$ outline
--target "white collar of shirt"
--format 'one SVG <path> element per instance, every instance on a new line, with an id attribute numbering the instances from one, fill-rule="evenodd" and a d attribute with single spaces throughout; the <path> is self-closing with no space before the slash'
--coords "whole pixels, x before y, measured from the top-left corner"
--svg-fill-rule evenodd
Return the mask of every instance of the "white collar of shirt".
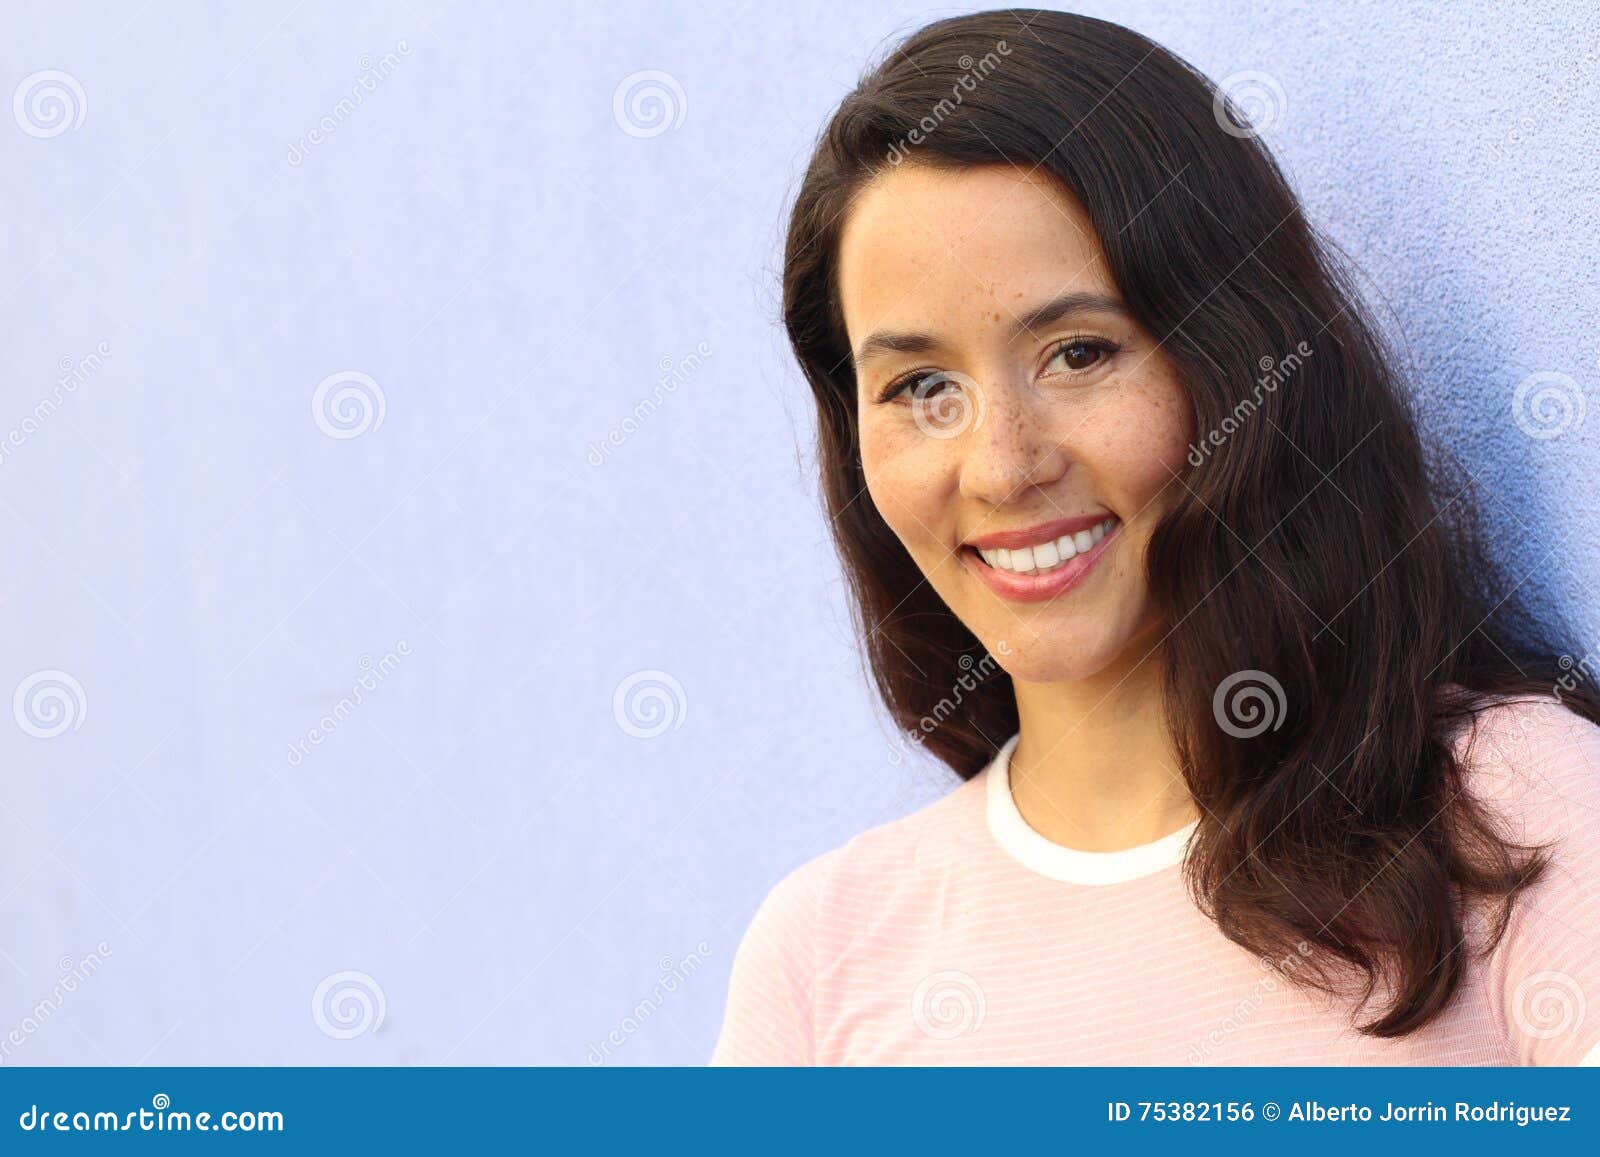
<path id="1" fill-rule="evenodd" d="M 987 823 L 990 833 L 1003 850 L 1022 865 L 1039 874 L 1058 881 L 1084 885 L 1116 884 L 1140 878 L 1181 863 L 1188 841 L 1198 826 L 1198 820 L 1153 842 L 1112 852 L 1093 852 L 1074 849 L 1050 841 L 1028 825 L 1016 805 L 1010 786 L 1010 760 L 1021 734 L 1011 736 L 985 771 Z"/>

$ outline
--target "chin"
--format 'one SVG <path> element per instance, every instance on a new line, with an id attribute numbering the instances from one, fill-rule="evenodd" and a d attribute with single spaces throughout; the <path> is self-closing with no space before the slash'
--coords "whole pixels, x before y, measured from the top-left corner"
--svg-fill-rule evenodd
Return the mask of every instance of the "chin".
<path id="1" fill-rule="evenodd" d="M 1075 632 L 1041 632 L 1035 637 L 1018 629 L 989 641 L 990 652 L 1014 680 L 1033 683 L 1087 682 L 1116 664 L 1122 650 L 1103 639 L 1087 640 Z"/>

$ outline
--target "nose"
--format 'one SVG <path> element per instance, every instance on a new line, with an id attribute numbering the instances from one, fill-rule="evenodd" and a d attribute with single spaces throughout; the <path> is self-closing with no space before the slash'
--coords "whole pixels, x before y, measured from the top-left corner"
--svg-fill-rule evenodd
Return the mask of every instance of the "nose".
<path id="1" fill-rule="evenodd" d="M 1044 486 L 1061 478 L 1071 462 L 1066 446 L 1057 440 L 1049 420 L 1033 390 L 997 375 L 988 375 L 980 386 L 980 417 L 958 441 L 961 458 L 959 490 L 962 496 L 990 506 L 1000 506 L 1019 497 L 1030 486 Z"/>

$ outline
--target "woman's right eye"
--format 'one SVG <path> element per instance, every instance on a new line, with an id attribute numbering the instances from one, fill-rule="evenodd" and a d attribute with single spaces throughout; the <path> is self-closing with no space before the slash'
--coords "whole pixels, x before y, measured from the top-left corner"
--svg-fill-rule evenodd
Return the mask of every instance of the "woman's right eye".
<path id="1" fill-rule="evenodd" d="M 890 383 L 880 397 L 880 401 L 888 401 L 910 391 L 913 399 L 919 401 L 932 397 L 955 384 L 950 375 L 938 371 L 918 370 L 905 375 Z"/>

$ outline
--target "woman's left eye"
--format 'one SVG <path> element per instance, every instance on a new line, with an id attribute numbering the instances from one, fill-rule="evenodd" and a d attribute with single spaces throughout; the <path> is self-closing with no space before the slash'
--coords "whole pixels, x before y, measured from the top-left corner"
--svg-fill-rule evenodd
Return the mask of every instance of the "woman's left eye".
<path id="1" fill-rule="evenodd" d="M 1061 362 L 1061 368 L 1069 373 L 1082 373 L 1093 368 L 1117 349 L 1112 344 L 1098 339 L 1076 338 L 1062 342 L 1053 352 L 1047 366 L 1054 366 Z"/>

